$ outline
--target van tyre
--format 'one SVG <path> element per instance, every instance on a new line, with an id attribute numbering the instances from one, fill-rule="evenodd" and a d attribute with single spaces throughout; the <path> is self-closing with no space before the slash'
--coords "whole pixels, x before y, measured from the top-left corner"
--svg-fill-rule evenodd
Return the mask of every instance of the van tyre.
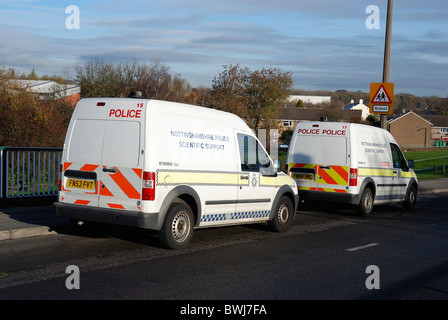
<path id="1" fill-rule="evenodd" d="M 361 199 L 359 205 L 358 203 L 357 211 L 360 215 L 366 217 L 371 216 L 371 215 L 373 211 L 373 205 L 374 199 L 372 190 L 369 188 L 365 188 L 362 194 Z"/>
<path id="2" fill-rule="evenodd" d="M 165 218 L 165 220 L 159 233 L 159 238 L 163 246 L 172 249 L 181 249 L 187 246 L 192 238 L 194 229 L 194 217 L 191 208 L 187 205 L 183 203 L 173 203 L 170 207 Z"/>
<path id="3" fill-rule="evenodd" d="M 414 209 L 416 203 L 417 197 L 417 188 L 414 186 L 416 185 L 412 185 L 409 190 L 409 191 L 406 196 L 406 198 L 404 202 L 402 202 L 403 208 L 408 211 Z"/>
<path id="4" fill-rule="evenodd" d="M 294 207 L 292 201 L 286 196 L 282 196 L 278 202 L 274 210 L 274 215 L 272 219 L 268 223 L 269 227 L 274 231 L 279 232 L 283 232 L 289 230 L 293 222 L 294 214 Z"/>

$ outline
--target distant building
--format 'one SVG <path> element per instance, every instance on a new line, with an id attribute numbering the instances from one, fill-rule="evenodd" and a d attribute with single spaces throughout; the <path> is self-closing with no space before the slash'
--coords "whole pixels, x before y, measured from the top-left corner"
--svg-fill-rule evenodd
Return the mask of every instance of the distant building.
<path id="1" fill-rule="evenodd" d="M 355 103 L 354 100 L 351 100 L 351 103 L 342 109 L 349 110 L 361 110 L 362 112 L 361 116 L 362 120 L 366 120 L 366 119 L 370 113 L 369 106 L 368 106 L 363 103 L 363 99 L 361 99 L 360 98 L 359 103 Z"/>
<path id="2" fill-rule="evenodd" d="M 318 96 L 298 95 L 291 95 L 287 98 L 287 102 L 292 103 L 296 103 L 300 100 L 305 104 L 311 104 L 315 105 L 320 104 L 330 104 L 331 102 L 331 96 Z"/>
<path id="3" fill-rule="evenodd" d="M 433 124 L 431 130 L 431 139 L 436 141 L 440 140 L 448 142 L 448 116 L 440 115 L 426 115 L 425 118 Z"/>
<path id="4" fill-rule="evenodd" d="M 67 101 L 72 105 L 75 106 L 80 99 L 80 95 L 81 89 L 79 85 L 73 84 L 60 84 L 54 81 L 48 80 L 14 80 L 18 85 L 27 91 L 32 92 L 39 95 L 40 99 L 45 99 L 49 98 L 54 99 L 63 99 Z"/>
<path id="5" fill-rule="evenodd" d="M 410 111 L 388 120 L 388 127 L 389 131 L 393 136 L 399 145 L 403 147 L 423 147 L 431 145 L 431 131 L 432 123 L 418 115 L 412 111 Z"/>

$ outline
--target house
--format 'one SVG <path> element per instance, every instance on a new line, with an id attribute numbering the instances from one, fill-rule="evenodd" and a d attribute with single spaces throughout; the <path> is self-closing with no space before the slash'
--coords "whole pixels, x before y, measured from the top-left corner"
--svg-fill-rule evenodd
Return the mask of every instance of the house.
<path id="1" fill-rule="evenodd" d="M 431 131 L 432 123 L 418 115 L 412 111 L 409 111 L 388 120 L 388 128 L 389 132 L 393 135 L 398 144 L 403 147 L 423 147 L 431 145 Z"/>
<path id="2" fill-rule="evenodd" d="M 332 108 L 308 108 L 288 107 L 279 108 L 279 134 L 285 130 L 293 130 L 298 121 L 318 121 L 326 118 L 332 121 L 342 121 L 353 122 L 359 120 L 361 116 L 361 110 L 344 110 Z"/>
<path id="3" fill-rule="evenodd" d="M 363 103 L 363 99 L 361 99 L 360 98 L 359 103 L 355 103 L 354 100 L 351 100 L 351 103 L 342 109 L 349 110 L 361 110 L 362 112 L 361 116 L 362 120 L 366 120 L 366 119 L 370 113 L 369 106 L 368 106 Z"/>
<path id="4" fill-rule="evenodd" d="M 37 94 L 43 100 L 48 98 L 53 99 L 63 99 L 67 101 L 74 107 L 80 99 L 80 95 L 81 89 L 79 85 L 73 84 L 61 84 L 54 81 L 48 80 L 14 80 L 16 84 L 25 90 Z"/>
<path id="5" fill-rule="evenodd" d="M 445 140 L 444 141 L 448 142 L 448 116 L 440 115 L 426 115 L 425 118 L 433 124 L 431 130 L 431 139 L 437 141 Z"/>

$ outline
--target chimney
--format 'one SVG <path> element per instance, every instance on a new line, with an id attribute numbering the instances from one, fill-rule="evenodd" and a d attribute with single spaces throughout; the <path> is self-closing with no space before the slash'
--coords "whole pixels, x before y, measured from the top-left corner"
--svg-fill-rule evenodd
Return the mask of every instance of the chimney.
<path id="1" fill-rule="evenodd" d="M 359 102 L 359 104 L 363 104 L 363 99 L 360 99 Z"/>
<path id="2" fill-rule="evenodd" d="M 354 102 L 353 98 L 351 101 L 351 104 L 355 103 Z"/>

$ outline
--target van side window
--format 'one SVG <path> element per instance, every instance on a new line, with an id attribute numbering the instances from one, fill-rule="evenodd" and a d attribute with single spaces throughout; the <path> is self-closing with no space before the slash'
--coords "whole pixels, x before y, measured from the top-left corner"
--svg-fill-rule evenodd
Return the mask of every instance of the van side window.
<path id="1" fill-rule="evenodd" d="M 404 171 L 409 171 L 406 161 L 401 151 L 397 145 L 391 143 L 390 145 L 391 149 L 393 164 L 393 168 L 399 168 L 403 170 Z"/>
<path id="2" fill-rule="evenodd" d="M 253 171 L 257 172 L 263 167 L 268 167 L 270 164 L 270 160 L 268 156 L 258 142 L 254 137 L 242 134 L 237 134 L 239 150 L 240 154 L 241 166 L 241 171 Z"/>

